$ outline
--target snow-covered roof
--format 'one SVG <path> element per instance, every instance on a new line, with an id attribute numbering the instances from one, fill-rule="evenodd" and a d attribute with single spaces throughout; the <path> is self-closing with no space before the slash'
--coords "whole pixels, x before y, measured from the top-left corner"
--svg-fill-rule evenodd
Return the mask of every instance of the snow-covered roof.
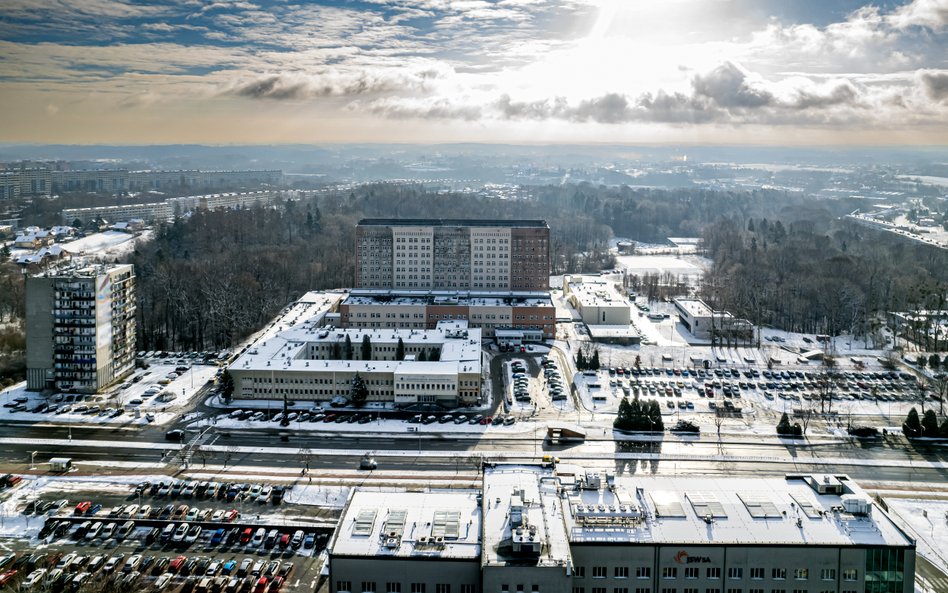
<path id="1" fill-rule="evenodd" d="M 562 503 L 557 494 L 558 485 L 552 481 L 542 480 L 554 477 L 550 470 L 533 466 L 506 465 L 487 470 L 484 475 L 483 496 L 485 503 L 483 554 L 482 566 L 502 565 L 518 561 L 510 545 L 517 527 L 525 530 L 526 535 L 541 543 L 543 552 L 537 560 L 537 566 L 564 566 L 570 563 L 570 550 L 562 515 Z M 522 518 L 519 526 L 512 525 L 511 517 L 519 513 Z"/>
<path id="2" fill-rule="evenodd" d="M 419 290 L 413 291 L 397 290 L 374 290 L 358 289 L 352 291 L 343 303 L 347 305 L 448 305 L 489 307 L 487 306 L 548 307 L 553 306 L 549 293 L 545 292 L 488 292 Z"/>
<path id="3" fill-rule="evenodd" d="M 811 481 L 822 482 L 822 477 L 803 476 L 782 478 L 724 478 L 704 476 L 601 476 L 601 487 L 594 489 L 578 489 L 569 495 L 565 520 L 571 542 L 627 542 L 689 544 L 818 545 L 871 545 L 912 546 L 913 542 L 860 488 L 845 478 L 836 482 L 843 487 L 839 494 L 819 494 Z M 850 504 L 847 500 L 859 500 L 870 509 L 868 514 L 857 514 L 836 510 Z M 629 520 L 636 512 L 641 516 L 638 520 Z"/>
<path id="4" fill-rule="evenodd" d="M 480 372 L 480 353 L 481 333 L 479 329 L 468 329 L 464 321 L 442 324 L 435 330 L 421 330 L 378 328 L 339 328 L 323 326 L 324 318 L 344 297 L 346 293 L 309 293 L 285 311 L 230 367 L 236 371 L 300 371 L 329 370 L 365 373 L 371 372 L 448 374 Z M 320 360 L 310 357 L 307 347 L 342 343 L 348 335 L 354 350 L 359 351 L 364 336 L 368 336 L 374 347 L 396 346 L 400 338 L 405 345 L 436 347 L 440 350 L 440 360 L 420 362 L 405 360 Z"/>
<path id="5" fill-rule="evenodd" d="M 580 307 L 610 307 L 629 308 L 629 303 L 624 296 L 618 293 L 615 287 L 615 282 L 594 277 L 587 277 L 573 276 L 568 282 L 568 291 L 578 302 Z"/>
<path id="6" fill-rule="evenodd" d="M 476 560 L 480 555 L 481 512 L 477 502 L 477 494 L 474 490 L 410 492 L 392 489 L 374 490 L 356 489 L 350 497 L 330 546 L 330 554 L 334 556 L 439 558 Z"/>

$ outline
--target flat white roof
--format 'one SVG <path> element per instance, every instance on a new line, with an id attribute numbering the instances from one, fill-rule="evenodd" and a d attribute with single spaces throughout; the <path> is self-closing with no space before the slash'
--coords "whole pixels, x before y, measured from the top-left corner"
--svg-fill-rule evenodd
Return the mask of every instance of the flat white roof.
<path id="1" fill-rule="evenodd" d="M 309 292 L 283 312 L 229 367 L 236 371 L 311 371 L 414 373 L 447 374 L 480 372 L 481 345 L 481 329 L 467 329 L 462 322 L 440 324 L 437 330 L 422 330 L 378 328 L 352 328 L 344 329 L 322 326 L 325 317 L 346 295 L 341 292 Z M 440 349 L 440 360 L 431 362 L 368 360 L 319 360 L 306 358 L 306 344 L 332 343 L 343 340 L 347 334 L 354 349 L 358 350 L 365 335 L 369 336 L 373 346 L 397 344 L 400 338 L 405 344 L 434 346 Z"/>
<path id="2" fill-rule="evenodd" d="M 485 470 L 483 487 L 484 511 L 484 533 L 482 566 L 504 565 L 510 562 L 518 565 L 520 557 L 514 555 L 509 545 L 513 534 L 510 523 L 511 508 L 515 495 L 523 505 L 523 518 L 527 525 L 536 527 L 536 537 L 543 547 L 535 566 L 564 566 L 570 563 L 569 543 L 562 518 L 562 502 L 557 493 L 557 483 L 540 481 L 541 477 L 552 477 L 551 471 L 535 466 L 506 465 Z"/>
<path id="3" fill-rule="evenodd" d="M 592 278 L 586 277 L 579 279 L 573 275 L 574 280 L 568 282 L 570 294 L 575 296 L 582 307 L 594 306 L 602 307 L 630 308 L 629 301 L 616 290 L 614 282 L 602 280 L 597 277 Z"/>
<path id="4" fill-rule="evenodd" d="M 392 489 L 372 490 L 356 489 L 350 497 L 331 544 L 330 553 L 335 556 L 438 558 L 476 560 L 480 555 L 481 510 L 477 502 L 477 491 L 470 490 L 410 492 Z"/>
<path id="5" fill-rule="evenodd" d="M 712 309 L 703 301 L 699 299 L 676 298 L 674 301 L 676 305 L 683 309 L 689 314 L 694 317 L 710 317 L 712 313 Z"/>
<path id="6" fill-rule="evenodd" d="M 343 303 L 349 305 L 401 305 L 405 306 L 444 305 L 495 307 L 506 306 L 533 307 L 554 306 L 548 292 L 513 292 L 431 291 L 423 290 L 417 291 L 356 289 L 351 292 Z"/>
<path id="7" fill-rule="evenodd" d="M 871 500 L 858 486 L 847 480 L 842 481 L 849 494 L 819 494 L 803 479 L 768 478 L 670 477 L 647 476 L 639 477 L 615 477 L 615 489 L 581 490 L 569 495 L 569 511 L 565 517 L 571 542 L 621 542 L 653 544 L 671 543 L 684 544 L 823 545 L 839 546 L 862 545 L 908 546 L 914 543 L 882 510 L 873 504 L 868 515 L 856 515 L 832 510 L 842 506 L 847 495 Z M 622 506 L 636 506 L 643 514 L 644 520 L 611 524 L 607 519 L 591 526 L 580 518 L 582 514 L 608 513 Z"/>

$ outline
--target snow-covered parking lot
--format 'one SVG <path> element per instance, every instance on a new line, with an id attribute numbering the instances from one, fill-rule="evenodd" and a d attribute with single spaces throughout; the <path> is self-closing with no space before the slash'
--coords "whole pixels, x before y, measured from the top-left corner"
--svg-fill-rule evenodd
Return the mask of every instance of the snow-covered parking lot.
<path id="1" fill-rule="evenodd" d="M 190 365 L 189 369 L 176 375 L 175 367 L 184 367 L 173 361 L 152 363 L 148 369 L 139 369 L 124 382 L 101 394 L 87 395 L 65 393 L 47 394 L 27 390 L 25 382 L 13 386 L 0 393 L 0 421 L 44 422 L 70 424 L 163 424 L 169 422 L 205 384 L 214 379 L 218 367 L 214 365 Z"/>

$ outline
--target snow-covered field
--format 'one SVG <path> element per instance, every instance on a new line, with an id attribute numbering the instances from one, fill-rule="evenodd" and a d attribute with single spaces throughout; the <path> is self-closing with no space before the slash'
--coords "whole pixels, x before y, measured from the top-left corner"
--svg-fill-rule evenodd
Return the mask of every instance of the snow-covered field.
<path id="1" fill-rule="evenodd" d="M 99 233 L 95 233 L 79 239 L 61 244 L 65 249 L 75 255 L 96 255 L 113 249 L 128 242 L 130 248 L 137 236 L 128 233 L 116 231 L 107 231 Z"/>
<path id="2" fill-rule="evenodd" d="M 710 260 L 696 255 L 620 255 L 616 257 L 616 268 L 624 269 L 628 275 L 663 274 L 667 273 L 693 285 L 698 282 L 706 269 L 710 267 Z"/>

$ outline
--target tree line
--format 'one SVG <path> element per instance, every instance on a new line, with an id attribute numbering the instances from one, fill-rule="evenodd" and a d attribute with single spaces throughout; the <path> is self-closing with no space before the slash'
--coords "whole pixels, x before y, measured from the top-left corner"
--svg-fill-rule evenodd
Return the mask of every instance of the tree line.
<path id="1" fill-rule="evenodd" d="M 880 347 L 881 331 L 887 311 L 943 310 L 948 292 L 948 252 L 859 227 L 824 212 L 821 216 L 788 217 L 783 220 L 749 219 L 745 223 L 730 217 L 708 225 L 703 232 L 703 244 L 713 264 L 701 287 L 702 296 L 715 307 L 727 309 L 760 325 L 768 325 L 791 331 L 837 335 L 847 332 L 866 337 L 869 346 Z M 931 332 L 926 344 L 933 350 L 945 349 L 944 341 Z"/>

